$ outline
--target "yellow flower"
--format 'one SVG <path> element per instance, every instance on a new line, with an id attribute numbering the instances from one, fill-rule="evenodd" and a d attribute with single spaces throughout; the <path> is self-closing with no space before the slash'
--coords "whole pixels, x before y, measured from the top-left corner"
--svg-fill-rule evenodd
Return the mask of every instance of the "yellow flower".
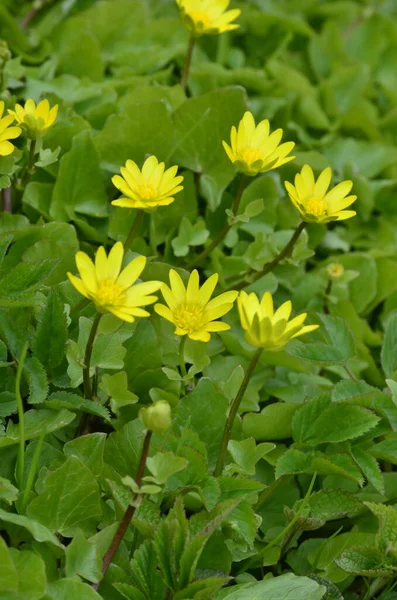
<path id="1" fill-rule="evenodd" d="M 226 292 L 210 300 L 218 280 L 218 274 L 213 274 L 203 285 L 200 290 L 198 270 L 194 270 L 191 274 L 186 289 L 180 276 L 175 270 L 171 269 L 169 275 L 171 288 L 164 284 L 161 289 L 164 298 L 168 306 L 161 304 L 156 304 L 154 308 L 157 313 L 175 325 L 175 335 L 188 335 L 190 339 L 206 342 L 210 341 L 210 333 L 229 330 L 230 326 L 226 323 L 215 321 L 231 310 L 238 293 L 234 291 Z"/>
<path id="2" fill-rule="evenodd" d="M 200 36 L 204 34 L 217 34 L 236 29 L 240 26 L 232 22 L 241 14 L 241 9 L 226 10 L 231 0 L 176 0 L 178 6 L 184 23 L 190 32 L 195 36 Z"/>
<path id="3" fill-rule="evenodd" d="M 252 113 L 246 112 L 239 124 L 238 129 L 233 126 L 231 130 L 231 147 L 223 140 L 223 146 L 229 158 L 236 167 L 247 175 L 252 176 L 277 168 L 286 163 L 293 160 L 294 156 L 287 156 L 295 146 L 294 142 L 287 142 L 280 145 L 283 133 L 283 129 L 278 129 L 269 135 L 270 129 L 268 120 L 263 120 L 256 126 Z"/>
<path id="4" fill-rule="evenodd" d="M 16 126 L 10 127 L 15 118 L 9 115 L 2 117 L 4 110 L 4 101 L 0 101 L 0 156 L 5 156 L 9 155 L 13 152 L 15 148 L 13 144 L 8 140 L 17 138 L 21 133 L 21 129 Z"/>
<path id="5" fill-rule="evenodd" d="M 141 171 L 134 161 L 127 160 L 125 167 L 121 167 L 120 171 L 122 176 L 117 175 L 113 176 L 112 181 L 116 188 L 125 195 L 119 199 L 112 202 L 113 205 L 128 208 L 136 208 L 151 211 L 160 206 L 170 205 L 174 200 L 174 195 L 184 188 L 179 184 L 183 181 L 183 176 L 176 176 L 178 167 L 174 166 L 166 170 L 163 162 L 159 163 L 155 156 L 150 156 L 144 163 Z"/>
<path id="6" fill-rule="evenodd" d="M 18 104 L 15 105 L 15 110 L 8 110 L 9 114 L 13 116 L 21 127 L 22 127 L 27 131 L 28 135 L 34 139 L 39 136 L 45 135 L 56 119 L 58 111 L 58 105 L 54 105 L 51 109 L 47 99 L 43 100 L 36 106 L 35 102 L 31 99 L 28 99 L 23 107 L 22 105 Z"/>
<path id="7" fill-rule="evenodd" d="M 272 296 L 268 291 L 263 295 L 261 303 L 255 293 L 248 294 L 242 290 L 237 301 L 241 324 L 246 333 L 245 334 L 246 341 L 252 346 L 272 351 L 281 351 L 290 340 L 294 338 L 315 330 L 320 326 L 316 325 L 302 326 L 308 314 L 304 313 L 288 321 L 292 310 L 292 305 L 290 301 L 286 302 L 274 313 Z"/>
<path id="8" fill-rule="evenodd" d="M 124 252 L 123 243 L 117 242 L 112 248 L 107 256 L 104 248 L 100 247 L 96 252 L 95 263 L 82 250 L 76 253 L 76 263 L 81 279 L 69 273 L 68 277 L 73 286 L 84 296 L 94 302 L 98 311 L 102 313 L 110 312 L 124 321 L 133 322 L 135 317 L 149 317 L 149 313 L 140 307 L 154 303 L 158 297 L 150 295 L 160 289 L 162 282 L 152 281 L 135 284 L 135 282 L 143 271 L 146 264 L 146 257 L 140 256 L 133 260 L 121 271 Z"/>
<path id="9" fill-rule="evenodd" d="M 344 266 L 338 263 L 332 263 L 327 266 L 327 270 L 328 276 L 332 279 L 339 279 L 344 273 Z"/>
<path id="10" fill-rule="evenodd" d="M 303 220 L 307 222 L 327 223 L 331 221 L 344 220 L 355 216 L 357 212 L 350 210 L 343 210 L 348 207 L 356 200 L 357 196 L 353 195 L 348 195 L 352 188 L 353 183 L 349 180 L 343 181 L 329 191 L 328 190 L 332 176 L 332 171 L 329 167 L 322 171 L 317 180 L 315 180 L 313 172 L 310 166 L 304 165 L 300 173 L 295 176 L 295 186 L 288 182 L 285 182 L 286 189 L 292 202 L 301 214 Z"/>

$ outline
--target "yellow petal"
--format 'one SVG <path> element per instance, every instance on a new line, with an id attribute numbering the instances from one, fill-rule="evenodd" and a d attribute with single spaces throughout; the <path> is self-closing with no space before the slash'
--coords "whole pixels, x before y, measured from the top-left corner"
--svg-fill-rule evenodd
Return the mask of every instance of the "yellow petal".
<path id="1" fill-rule="evenodd" d="M 189 333 L 188 332 L 188 337 L 193 340 L 198 341 L 206 342 L 210 341 L 210 334 L 205 330 L 204 329 L 197 331 Z"/>
<path id="2" fill-rule="evenodd" d="M 82 280 L 74 275 L 68 272 L 67 275 L 71 283 L 76 289 L 79 293 L 88 298 L 88 295 L 87 290 Z"/>
<path id="3" fill-rule="evenodd" d="M 315 182 L 314 176 L 312 168 L 308 165 L 304 165 L 301 171 L 301 175 L 304 182 L 308 195 L 312 196 L 313 195 Z"/>
<path id="4" fill-rule="evenodd" d="M 111 249 L 108 256 L 108 277 L 113 280 L 116 281 L 120 273 L 122 263 L 124 254 L 124 248 L 122 242 L 117 242 Z"/>
<path id="5" fill-rule="evenodd" d="M 157 314 L 169 321 L 173 323 L 174 323 L 174 319 L 172 311 L 166 306 L 162 304 L 158 303 L 160 304 L 155 304 L 154 309 Z"/>
<path id="6" fill-rule="evenodd" d="M 322 172 L 319 176 L 315 184 L 314 191 L 313 195 L 319 197 L 324 197 L 326 194 L 330 184 L 332 176 L 332 168 L 328 167 L 322 171 Z"/>
<path id="7" fill-rule="evenodd" d="M 263 314 L 272 319 L 274 314 L 273 300 L 272 296 L 269 292 L 265 292 L 265 293 L 262 298 L 261 303 L 261 309 L 263 310 Z"/>
<path id="8" fill-rule="evenodd" d="M 102 246 L 97 249 L 95 260 L 95 267 L 97 280 L 100 281 L 104 280 L 108 278 L 108 265 L 106 252 L 103 246 Z"/>
<path id="9" fill-rule="evenodd" d="M 184 303 L 186 296 L 186 290 L 183 281 L 178 273 L 174 269 L 170 269 L 169 276 L 171 288 L 173 294 L 179 303 Z"/>
<path id="10" fill-rule="evenodd" d="M 151 156 L 146 159 L 146 160 L 143 165 L 142 170 L 142 176 L 147 183 L 154 172 L 158 164 L 158 160 L 155 156 Z"/>
<path id="11" fill-rule="evenodd" d="M 226 304 L 233 304 L 236 299 L 238 296 L 238 292 L 236 291 L 229 291 L 221 294 L 210 301 L 207 305 L 207 309 L 210 310 L 217 308 L 219 305 Z"/>
<path id="12" fill-rule="evenodd" d="M 76 255 L 76 262 L 77 268 L 84 283 L 86 287 L 89 291 L 97 290 L 97 281 L 96 276 L 95 267 L 92 261 L 86 253 L 79 251 Z"/>
<path id="13" fill-rule="evenodd" d="M 146 264 L 146 256 L 139 256 L 131 261 L 123 270 L 120 274 L 117 280 L 117 284 L 122 288 L 127 288 L 134 284 L 144 269 Z"/>
<path id="14" fill-rule="evenodd" d="M 213 293 L 217 284 L 219 277 L 218 273 L 214 273 L 214 274 L 210 276 L 200 289 L 197 300 L 201 305 L 206 305 Z"/>
<path id="15" fill-rule="evenodd" d="M 292 310 L 292 305 L 291 301 L 286 301 L 288 302 L 283 303 L 275 313 L 273 319 L 273 323 L 275 323 L 280 320 L 283 320 L 288 321 L 289 318 Z"/>
<path id="16" fill-rule="evenodd" d="M 206 325 L 206 330 L 209 332 L 213 332 L 226 331 L 231 329 L 230 325 L 226 323 L 218 321 L 214 322 L 211 322 Z"/>
<path id="17" fill-rule="evenodd" d="M 199 290 L 199 276 L 198 272 L 195 268 L 190 275 L 188 282 L 186 293 L 186 303 L 193 303 L 198 300 Z"/>

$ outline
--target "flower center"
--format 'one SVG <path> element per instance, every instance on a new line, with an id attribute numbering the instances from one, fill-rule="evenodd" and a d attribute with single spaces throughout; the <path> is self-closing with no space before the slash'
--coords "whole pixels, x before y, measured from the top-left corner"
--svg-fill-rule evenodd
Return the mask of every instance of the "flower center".
<path id="1" fill-rule="evenodd" d="M 188 331 L 190 333 L 198 330 L 202 328 L 203 322 L 203 310 L 201 306 L 197 304 L 181 304 L 176 310 L 174 314 L 175 324 L 178 328 Z"/>
<path id="2" fill-rule="evenodd" d="M 95 296 L 95 302 L 102 306 L 113 305 L 117 305 L 120 301 L 120 297 L 122 293 L 122 288 L 118 285 L 111 279 L 104 279 L 99 283 L 98 290 Z"/>
<path id="3" fill-rule="evenodd" d="M 327 203 L 320 197 L 312 197 L 306 204 L 305 208 L 306 212 L 314 216 L 318 217 L 322 216 L 327 213 Z"/>
<path id="4" fill-rule="evenodd" d="M 256 162 L 256 161 L 263 160 L 263 154 L 259 148 L 249 147 L 242 149 L 240 152 L 241 159 L 248 164 L 252 164 Z"/>
<path id="5" fill-rule="evenodd" d="M 208 13 L 204 11 L 200 10 L 194 10 L 189 13 L 190 17 L 195 24 L 199 24 L 203 27 L 209 26 L 210 20 Z"/>
<path id="6" fill-rule="evenodd" d="M 145 200 L 151 200 L 157 197 L 158 193 L 157 188 L 150 184 L 141 184 L 143 185 L 139 185 L 137 190 L 140 197 Z"/>

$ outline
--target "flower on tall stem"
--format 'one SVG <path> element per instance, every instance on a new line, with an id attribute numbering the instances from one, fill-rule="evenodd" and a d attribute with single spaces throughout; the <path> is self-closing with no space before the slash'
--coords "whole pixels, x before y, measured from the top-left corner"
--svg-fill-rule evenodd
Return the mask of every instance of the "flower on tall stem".
<path id="1" fill-rule="evenodd" d="M 58 105 L 54 105 L 51 109 L 48 99 L 42 100 L 37 106 L 33 100 L 34 99 L 28 99 L 23 106 L 19 104 L 15 104 L 15 110 L 9 110 L 8 112 L 27 133 L 30 138 L 34 140 L 45 135 L 54 123 L 56 119 L 58 111 Z"/>
<path id="2" fill-rule="evenodd" d="M 290 301 L 285 302 L 274 312 L 272 295 L 268 292 L 265 293 L 260 301 L 255 293 L 248 294 L 242 290 L 237 301 L 238 308 L 241 324 L 245 332 L 246 341 L 252 346 L 259 348 L 277 352 L 283 350 L 287 343 L 294 338 L 318 329 L 318 325 L 303 325 L 308 313 L 304 313 L 290 320 L 292 309 L 292 305 Z"/>
<path id="3" fill-rule="evenodd" d="M 133 322 L 136 317 L 147 317 L 151 315 L 141 307 L 154 303 L 158 297 L 151 295 L 160 289 L 162 282 L 156 281 L 151 281 L 140 283 L 135 283 L 146 266 L 146 257 L 140 256 L 131 261 L 125 268 L 121 270 L 124 254 L 124 250 L 122 242 L 117 242 L 106 256 L 105 248 L 101 247 L 97 250 L 94 263 L 86 253 L 79 251 L 76 255 L 76 263 L 80 278 L 68 272 L 69 280 L 80 293 L 88 299 L 93 301 L 99 314 L 109 312 L 127 322 Z"/>
<path id="4" fill-rule="evenodd" d="M 9 140 L 18 138 L 22 132 L 21 128 L 17 126 L 11 126 L 14 120 L 14 116 L 10 115 L 3 116 L 5 104 L 4 101 L 0 101 L 0 156 L 8 156 L 14 151 L 15 147 Z"/>
<path id="5" fill-rule="evenodd" d="M 299 212 L 303 220 L 307 222 L 324 223 L 343 220 L 356 216 L 356 212 L 352 210 L 344 210 L 354 203 L 357 198 L 357 195 L 349 195 L 353 185 L 351 180 L 342 181 L 328 192 L 332 176 L 332 171 L 330 167 L 324 169 L 316 180 L 314 176 L 312 168 L 308 165 L 304 165 L 300 173 L 296 174 L 293 186 L 290 182 L 285 182 L 286 189 L 292 202 Z"/>
<path id="6" fill-rule="evenodd" d="M 238 293 L 234 291 L 226 292 L 210 300 L 218 280 L 218 274 L 213 274 L 200 288 L 198 271 L 194 270 L 191 274 L 186 288 L 180 276 L 175 270 L 171 269 L 169 275 L 170 287 L 163 283 L 161 290 L 167 305 L 156 304 L 154 308 L 158 314 L 175 325 L 175 334 L 181 336 L 187 335 L 190 339 L 206 342 L 210 341 L 210 333 L 229 330 L 231 326 L 217 320 L 231 310 Z"/>
<path id="7" fill-rule="evenodd" d="M 237 128 L 234 125 L 231 130 L 231 143 L 230 145 L 223 141 L 223 146 L 229 158 L 236 168 L 249 176 L 255 176 L 259 173 L 263 173 L 276 168 L 294 159 L 294 157 L 289 155 L 295 145 L 294 142 L 287 142 L 280 144 L 283 134 L 283 129 L 278 129 L 271 133 L 270 132 L 269 120 L 263 120 L 257 126 L 251 112 L 246 111 Z"/>
<path id="8" fill-rule="evenodd" d="M 184 188 L 180 185 L 183 180 L 183 176 L 177 176 L 178 167 L 174 166 L 166 170 L 164 162 L 159 162 L 155 156 L 149 156 L 143 165 L 141 170 L 133 160 L 127 160 L 125 167 L 120 168 L 121 175 L 116 175 L 112 177 L 112 181 L 115 187 L 122 192 L 123 196 L 117 200 L 111 201 L 113 205 L 125 208 L 132 208 L 141 209 L 148 212 L 151 212 L 160 206 L 165 206 L 170 204 L 175 200 L 174 196 Z"/>
<path id="9" fill-rule="evenodd" d="M 176 0 L 183 21 L 188 30 L 196 37 L 207 34 L 218 34 L 236 29 L 240 26 L 233 22 L 241 13 L 240 9 L 227 10 L 231 0 Z"/>

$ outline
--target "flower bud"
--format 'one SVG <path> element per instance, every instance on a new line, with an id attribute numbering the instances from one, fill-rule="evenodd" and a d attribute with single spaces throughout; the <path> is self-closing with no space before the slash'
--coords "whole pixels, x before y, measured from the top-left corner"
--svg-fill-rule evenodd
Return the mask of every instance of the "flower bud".
<path id="1" fill-rule="evenodd" d="M 139 416 L 146 428 L 154 433 L 164 433 L 171 427 L 172 423 L 171 408 L 167 401 L 163 400 L 159 400 L 151 405 L 140 410 Z"/>
<path id="2" fill-rule="evenodd" d="M 343 265 L 336 263 L 332 263 L 327 266 L 327 271 L 328 275 L 330 278 L 335 280 L 340 278 L 344 273 L 344 269 Z"/>

